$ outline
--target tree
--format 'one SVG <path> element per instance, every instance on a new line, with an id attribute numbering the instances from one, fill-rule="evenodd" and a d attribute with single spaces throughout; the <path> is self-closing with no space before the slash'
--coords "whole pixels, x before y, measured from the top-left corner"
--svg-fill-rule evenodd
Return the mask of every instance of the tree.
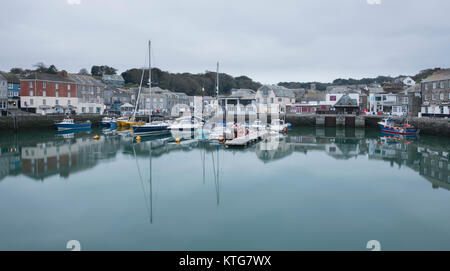
<path id="1" fill-rule="evenodd" d="M 89 75 L 89 71 L 88 73 L 87 69 L 83 68 L 79 70 L 81 71 L 78 72 L 78 74 L 83 75 Z"/>
<path id="2" fill-rule="evenodd" d="M 48 69 L 46 65 L 42 62 L 39 62 L 34 65 L 32 66 L 36 68 L 36 70 L 35 71 L 43 73 L 47 72 L 47 68 Z"/>
<path id="3" fill-rule="evenodd" d="M 21 68 L 12 68 L 10 71 L 10 73 L 14 74 L 19 75 L 24 73 L 24 70 Z"/>
<path id="4" fill-rule="evenodd" d="M 51 65 L 46 71 L 47 73 L 52 74 L 56 74 L 58 73 L 58 69 L 53 65 Z"/>
<path id="5" fill-rule="evenodd" d="M 105 74 L 106 75 L 112 75 L 116 74 L 117 70 L 115 68 L 104 65 L 100 66 L 92 66 L 91 70 L 91 74 L 95 76 L 101 76 Z"/>

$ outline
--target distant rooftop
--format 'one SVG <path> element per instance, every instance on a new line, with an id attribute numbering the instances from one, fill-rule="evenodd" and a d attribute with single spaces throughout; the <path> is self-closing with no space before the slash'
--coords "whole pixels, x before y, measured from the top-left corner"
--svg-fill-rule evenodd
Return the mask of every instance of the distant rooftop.
<path id="1" fill-rule="evenodd" d="M 8 83 L 11 83 L 20 84 L 20 80 L 19 77 L 14 74 L 10 73 L 2 72 L 0 72 L 0 76 L 1 76 L 6 80 L 7 80 Z"/>
<path id="2" fill-rule="evenodd" d="M 434 73 L 430 76 L 424 79 L 422 82 L 423 83 L 435 81 L 444 80 L 450 80 L 450 69 L 443 69 L 445 70 L 441 70 Z"/>
<path id="3" fill-rule="evenodd" d="M 37 80 L 48 81 L 67 82 L 74 83 L 76 82 L 68 77 L 67 77 L 56 74 L 52 74 L 44 73 L 34 72 L 22 78 L 22 80 Z"/>
<path id="4" fill-rule="evenodd" d="M 293 91 L 285 87 L 276 85 L 264 85 L 258 89 L 258 91 L 262 91 L 266 90 L 273 91 L 276 97 L 280 97 L 295 98 L 295 95 Z"/>
<path id="5" fill-rule="evenodd" d="M 93 77 L 89 75 L 71 74 L 69 74 L 68 77 L 77 83 L 80 84 L 95 86 L 103 87 L 105 85 L 98 81 Z"/>

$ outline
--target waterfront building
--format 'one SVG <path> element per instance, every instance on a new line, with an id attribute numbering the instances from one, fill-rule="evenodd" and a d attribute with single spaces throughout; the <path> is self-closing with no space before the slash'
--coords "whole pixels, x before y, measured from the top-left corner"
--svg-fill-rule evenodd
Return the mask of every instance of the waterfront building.
<path id="1" fill-rule="evenodd" d="M 312 101 L 310 102 L 305 102 L 297 103 L 290 105 L 287 106 L 287 113 L 302 114 L 313 114 L 330 111 L 332 106 L 328 103 L 324 101 Z"/>
<path id="2" fill-rule="evenodd" d="M 191 102 L 190 99 L 194 96 L 188 96 L 184 93 L 173 92 L 169 90 L 158 87 L 152 87 L 150 92 L 150 88 L 142 88 L 141 91 L 138 108 L 139 108 L 138 113 L 147 115 L 151 112 L 166 115 L 172 114 L 173 108 L 178 105 L 182 105 L 185 107 L 189 107 Z M 138 94 L 137 87 L 134 91 L 136 98 Z M 179 112 L 176 110 L 175 116 L 178 116 Z"/>
<path id="3" fill-rule="evenodd" d="M 0 72 L 1 76 L 7 80 L 7 100 L 8 98 L 7 105 L 7 109 L 18 109 L 20 105 L 20 81 L 19 77 L 14 74 L 10 73 Z"/>
<path id="4" fill-rule="evenodd" d="M 106 85 L 117 87 L 121 87 L 125 85 L 125 81 L 123 77 L 120 75 L 103 75 L 102 78 L 103 83 L 108 84 Z"/>
<path id="5" fill-rule="evenodd" d="M 7 91 L 7 80 L 4 76 L 0 74 L 0 115 L 2 115 L 6 114 L 8 100 Z"/>
<path id="6" fill-rule="evenodd" d="M 390 114 L 392 111 L 392 107 L 396 105 L 397 103 L 397 94 L 391 93 L 369 93 L 369 112 L 373 114 Z"/>
<path id="7" fill-rule="evenodd" d="M 91 76 L 87 75 L 74 74 L 70 74 L 68 77 L 76 83 L 78 101 L 78 105 L 76 109 L 76 114 L 83 114 L 87 113 L 92 114 L 103 114 L 104 110 L 104 93 L 105 85 L 97 80 Z"/>
<path id="8" fill-rule="evenodd" d="M 20 80 L 21 109 L 26 111 L 41 114 L 64 113 L 74 113 L 78 106 L 77 87 L 76 82 L 72 80 L 65 74 L 53 74 L 39 73 L 35 72 L 21 79 Z"/>
<path id="9" fill-rule="evenodd" d="M 421 116 L 449 117 L 450 115 L 450 69 L 445 69 L 434 73 L 422 81 L 421 86 L 422 97 Z"/>
<path id="10" fill-rule="evenodd" d="M 421 100 L 420 85 L 415 85 L 397 93 L 397 98 L 396 102 L 392 107 L 392 114 L 398 116 L 407 116 L 405 115 L 413 116 L 417 116 L 420 110 L 421 103 L 422 99 Z"/>
<path id="11" fill-rule="evenodd" d="M 360 95 L 360 94 L 355 91 L 352 91 L 348 90 L 343 92 L 339 91 L 335 91 L 337 90 L 335 89 L 326 94 L 326 104 L 333 106 L 344 96 L 348 95 L 351 98 L 356 100 L 359 107 Z"/>
<path id="12" fill-rule="evenodd" d="M 353 98 L 349 93 L 345 93 L 333 106 L 337 114 L 353 114 L 351 115 L 359 114 L 359 95 L 358 98 Z"/>
<path id="13" fill-rule="evenodd" d="M 259 112 L 269 112 L 273 108 L 277 108 L 278 113 L 282 113 L 286 112 L 286 105 L 293 104 L 296 102 L 296 98 L 294 92 L 291 90 L 282 86 L 274 85 L 264 85 L 257 90 L 255 97 Z"/>
<path id="14" fill-rule="evenodd" d="M 256 91 L 249 89 L 232 89 L 230 96 L 219 96 L 218 101 L 220 107 L 222 108 L 223 112 L 227 112 L 227 114 L 236 115 L 248 115 L 252 114 L 256 115 L 256 107 L 257 109 L 256 100 Z"/>

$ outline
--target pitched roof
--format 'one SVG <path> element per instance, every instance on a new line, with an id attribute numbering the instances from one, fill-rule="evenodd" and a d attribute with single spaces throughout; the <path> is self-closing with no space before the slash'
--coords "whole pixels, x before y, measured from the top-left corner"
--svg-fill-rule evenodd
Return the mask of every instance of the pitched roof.
<path id="1" fill-rule="evenodd" d="M 70 74 L 67 76 L 74 81 L 79 84 L 89 85 L 102 87 L 105 85 L 98 81 L 93 77 L 89 75 Z"/>
<path id="2" fill-rule="evenodd" d="M 9 84 L 10 83 L 20 84 L 20 80 L 19 77 L 14 74 L 10 73 L 2 72 L 0 72 L 0 76 L 6 80 L 7 80 Z"/>
<path id="3" fill-rule="evenodd" d="M 258 89 L 258 91 L 262 91 L 266 90 L 273 91 L 276 97 L 280 97 L 295 98 L 295 95 L 293 91 L 292 90 L 282 86 L 274 85 L 264 85 Z"/>
<path id="4" fill-rule="evenodd" d="M 41 73 L 35 72 L 36 73 L 32 73 L 22 78 L 21 80 L 39 80 L 48 81 L 67 82 L 73 83 L 76 81 L 74 81 L 68 77 L 64 77 L 60 75 L 56 74 Z"/>
<path id="5" fill-rule="evenodd" d="M 334 106 L 337 107 L 358 107 L 358 102 L 356 99 L 352 99 L 348 94 L 345 94 L 338 100 Z"/>
<path id="6" fill-rule="evenodd" d="M 434 73 L 430 76 L 426 78 L 422 81 L 422 83 L 429 82 L 433 81 L 446 80 L 450 79 L 450 69 L 443 69 L 445 70 L 441 70 Z"/>

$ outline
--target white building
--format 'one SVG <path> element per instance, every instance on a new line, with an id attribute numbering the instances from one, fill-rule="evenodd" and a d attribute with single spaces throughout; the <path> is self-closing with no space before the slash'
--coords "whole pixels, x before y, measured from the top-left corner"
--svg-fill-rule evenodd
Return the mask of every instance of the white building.
<path id="1" fill-rule="evenodd" d="M 397 101 L 397 96 L 396 94 L 388 93 L 370 93 L 369 96 L 369 112 L 373 114 L 381 114 L 378 112 L 385 113 L 391 113 L 392 111 L 392 107 L 396 105 Z"/>
<path id="2" fill-rule="evenodd" d="M 408 76 L 408 77 L 403 78 L 402 82 L 403 82 L 404 85 L 409 86 L 414 86 L 416 83 L 412 78 Z"/>
<path id="3" fill-rule="evenodd" d="M 293 91 L 287 88 L 281 86 L 275 85 L 264 85 L 257 90 L 255 97 L 259 112 L 272 112 L 269 110 L 276 109 L 278 113 L 282 113 L 286 112 L 286 105 L 295 104 L 295 95 Z"/>

